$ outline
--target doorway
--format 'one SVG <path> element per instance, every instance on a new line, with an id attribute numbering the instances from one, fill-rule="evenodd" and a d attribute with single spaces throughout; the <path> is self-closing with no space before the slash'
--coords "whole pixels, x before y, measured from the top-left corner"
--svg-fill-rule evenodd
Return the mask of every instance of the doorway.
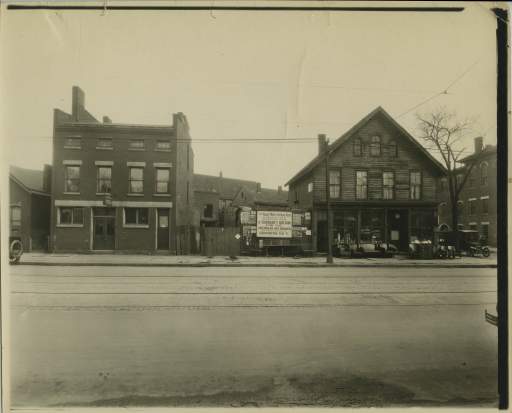
<path id="1" fill-rule="evenodd" d="M 169 209 L 157 209 L 157 250 L 169 250 Z"/>
<path id="2" fill-rule="evenodd" d="M 318 221 L 317 224 L 317 251 L 320 252 L 324 253 L 328 252 L 328 246 L 327 221 Z"/>
<path id="3" fill-rule="evenodd" d="M 115 208 L 94 208 L 93 215 L 93 250 L 115 250 Z"/>
<path id="4" fill-rule="evenodd" d="M 408 210 L 404 209 L 394 209 L 392 210 L 388 210 L 388 215 L 387 219 L 388 225 L 388 237 L 389 243 L 393 244 L 397 247 L 399 251 L 407 251 L 409 242 L 408 235 Z"/>

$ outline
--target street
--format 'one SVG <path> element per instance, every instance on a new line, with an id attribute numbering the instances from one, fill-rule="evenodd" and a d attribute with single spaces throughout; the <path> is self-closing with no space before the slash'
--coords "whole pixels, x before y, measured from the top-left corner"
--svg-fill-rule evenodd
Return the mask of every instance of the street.
<path id="1" fill-rule="evenodd" d="M 346 406 L 497 406 L 497 328 L 484 321 L 484 309 L 496 311 L 496 269 L 472 268 L 283 268 L 91 267 L 39 266 L 11 266 L 11 397 L 13 406 Z"/>

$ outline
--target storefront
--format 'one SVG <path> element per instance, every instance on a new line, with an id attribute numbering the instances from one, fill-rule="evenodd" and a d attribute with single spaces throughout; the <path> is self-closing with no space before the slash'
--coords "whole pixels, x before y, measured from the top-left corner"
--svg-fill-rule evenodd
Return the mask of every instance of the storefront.
<path id="1" fill-rule="evenodd" d="M 400 251 L 406 251 L 410 242 L 417 240 L 432 240 L 434 227 L 436 223 L 436 211 L 434 207 L 423 208 L 401 207 L 359 207 L 355 206 L 345 207 L 334 206 L 332 210 L 332 229 L 333 245 L 341 243 L 346 244 L 352 247 L 362 244 L 391 243 Z M 327 216 L 325 210 L 317 210 L 313 213 L 316 232 L 317 252 L 327 252 Z"/>

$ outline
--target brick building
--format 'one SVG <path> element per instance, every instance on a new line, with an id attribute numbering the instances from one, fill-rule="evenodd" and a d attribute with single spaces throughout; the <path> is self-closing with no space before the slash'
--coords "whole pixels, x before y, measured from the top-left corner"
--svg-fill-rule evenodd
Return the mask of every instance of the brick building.
<path id="1" fill-rule="evenodd" d="M 457 179 L 461 182 L 465 171 L 473 163 L 473 167 L 459 196 L 458 217 L 458 223 L 459 229 L 470 229 L 479 231 L 482 236 L 486 238 L 491 246 L 497 246 L 497 147 L 490 145 L 483 146 L 483 138 L 479 137 L 474 139 L 474 153 L 461 160 L 464 166 L 458 169 Z M 446 177 L 439 179 L 439 205 L 438 214 L 440 227 L 447 229 L 452 229 L 451 207 Z"/>
<path id="2" fill-rule="evenodd" d="M 42 250 L 47 250 L 50 231 L 50 196 L 51 166 L 45 165 L 44 170 L 34 170 L 11 166 L 9 172 L 9 193 L 10 215 L 10 232 L 11 236 L 20 238 L 25 251 Z"/>
<path id="3" fill-rule="evenodd" d="M 72 113 L 68 114 L 58 109 L 54 110 L 53 155 L 53 175 L 51 197 L 51 251 L 93 251 L 106 250 L 140 252 L 189 253 L 193 248 L 193 154 L 187 119 L 182 113 L 173 114 L 173 125 L 163 126 L 113 123 L 106 115 L 101 123 L 86 110 L 84 92 L 75 86 L 72 91 Z"/>
<path id="4" fill-rule="evenodd" d="M 394 244 L 400 251 L 407 251 L 409 241 L 431 239 L 436 222 L 437 197 L 436 182 L 445 172 L 443 166 L 436 160 L 382 108 L 378 107 L 330 145 L 326 146 L 324 134 L 319 136 L 319 154 L 301 170 L 287 184 L 289 188 L 289 201 L 291 206 L 311 211 L 312 221 L 313 249 L 319 252 L 327 251 L 326 171 L 324 151 L 329 149 L 329 189 L 333 228 L 333 243 L 339 240 L 353 246 L 379 241 Z"/>
<path id="5" fill-rule="evenodd" d="M 234 226 L 239 224 L 237 221 L 237 213 L 240 207 L 246 206 L 251 207 L 255 207 L 264 205 L 269 206 L 287 206 L 287 200 L 288 196 L 287 191 L 283 191 L 281 187 L 277 189 L 262 188 L 260 182 L 222 177 L 222 172 L 218 176 L 214 176 L 198 174 L 194 174 L 194 196 L 196 208 L 200 215 L 200 221 L 202 226 Z"/>

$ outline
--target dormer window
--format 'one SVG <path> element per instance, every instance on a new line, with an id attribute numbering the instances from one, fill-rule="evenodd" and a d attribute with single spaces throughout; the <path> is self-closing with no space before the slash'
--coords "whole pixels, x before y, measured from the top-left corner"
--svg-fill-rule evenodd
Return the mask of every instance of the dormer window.
<path id="1" fill-rule="evenodd" d="M 353 142 L 353 155 L 356 156 L 362 156 L 362 143 L 360 138 L 355 138 Z"/>
<path id="2" fill-rule="evenodd" d="M 371 142 L 370 151 L 371 156 L 380 156 L 381 154 L 381 138 L 378 136 L 374 136 L 371 138 Z"/>

